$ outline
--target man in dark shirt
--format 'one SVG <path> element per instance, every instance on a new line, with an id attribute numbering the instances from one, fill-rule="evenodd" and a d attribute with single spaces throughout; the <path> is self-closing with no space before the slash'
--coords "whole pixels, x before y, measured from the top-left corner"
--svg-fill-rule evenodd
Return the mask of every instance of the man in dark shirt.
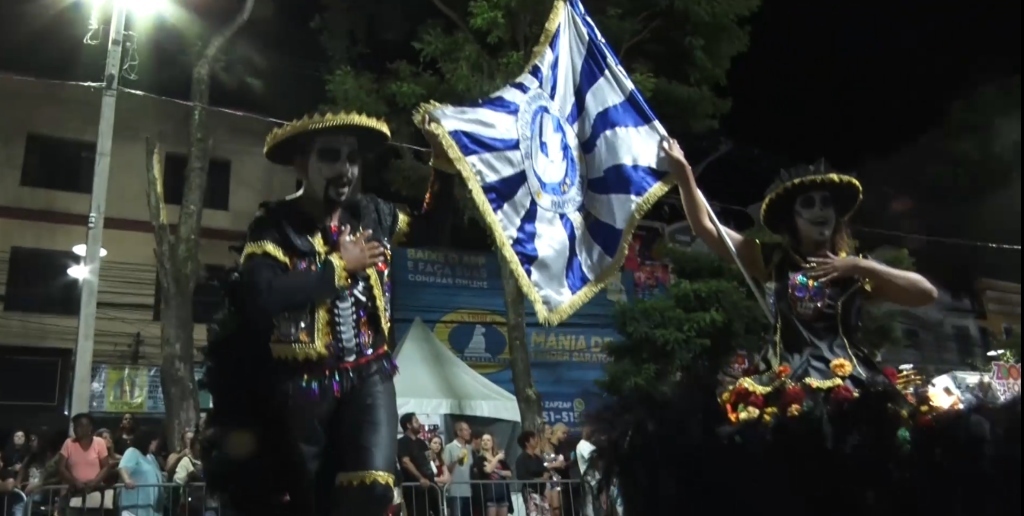
<path id="1" fill-rule="evenodd" d="M 540 437 L 534 432 L 527 430 L 518 435 L 517 442 L 522 451 L 516 461 L 515 467 L 517 479 L 522 481 L 523 499 L 527 506 L 527 512 L 531 513 L 530 508 L 535 507 L 542 502 L 545 495 L 545 481 L 551 479 L 551 473 L 545 465 L 545 459 L 540 455 L 539 448 Z M 536 482 L 524 482 L 526 481 L 538 481 Z"/>
<path id="2" fill-rule="evenodd" d="M 401 416 L 399 421 L 404 434 L 398 441 L 397 445 L 398 457 L 406 484 L 403 488 L 403 500 L 410 516 L 440 516 L 440 492 L 438 488 L 432 485 L 434 480 L 434 473 L 428 455 L 430 446 L 420 437 L 422 426 L 417 416 L 413 413 L 408 413 Z M 419 482 L 419 486 L 408 486 L 413 481 Z"/>

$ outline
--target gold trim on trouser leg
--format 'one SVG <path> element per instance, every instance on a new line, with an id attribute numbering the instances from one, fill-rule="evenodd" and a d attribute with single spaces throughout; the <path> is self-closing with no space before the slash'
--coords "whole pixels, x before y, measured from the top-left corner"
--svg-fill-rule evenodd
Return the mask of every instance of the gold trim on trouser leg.
<path id="1" fill-rule="evenodd" d="M 355 472 L 342 472 L 337 474 L 336 479 L 336 485 L 341 486 L 356 486 L 365 484 L 368 485 L 376 483 L 384 484 L 390 487 L 394 487 L 395 478 L 394 474 L 381 471 L 359 471 Z"/>

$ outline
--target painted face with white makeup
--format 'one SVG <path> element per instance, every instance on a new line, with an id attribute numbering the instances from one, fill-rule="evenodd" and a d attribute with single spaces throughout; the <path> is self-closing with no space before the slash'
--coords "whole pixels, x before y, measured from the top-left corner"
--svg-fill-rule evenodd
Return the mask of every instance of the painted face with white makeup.
<path id="1" fill-rule="evenodd" d="M 358 190 L 360 167 L 360 156 L 358 142 L 356 137 L 338 134 L 325 134 L 316 137 L 311 144 L 309 153 L 300 163 L 300 171 L 303 175 L 304 187 L 304 195 L 308 195 L 315 199 L 338 203 L 346 200 Z"/>
<path id="2" fill-rule="evenodd" d="M 836 214 L 832 199 L 829 193 L 825 191 L 811 191 L 798 197 L 793 207 L 796 229 L 800 240 L 806 244 L 817 245 L 828 245 L 836 224 Z"/>

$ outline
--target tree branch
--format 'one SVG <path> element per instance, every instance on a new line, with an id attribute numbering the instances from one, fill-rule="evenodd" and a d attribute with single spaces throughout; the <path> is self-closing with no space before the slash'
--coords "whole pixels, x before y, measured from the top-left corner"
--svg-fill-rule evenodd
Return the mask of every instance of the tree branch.
<path id="1" fill-rule="evenodd" d="M 636 44 L 649 36 L 650 32 L 659 25 L 660 25 L 661 19 L 656 19 L 637 35 L 625 43 L 618 53 L 620 61 L 624 61 L 627 51 Z M 651 12 L 648 12 L 641 15 L 638 21 L 647 16 Z"/>
<path id="2" fill-rule="evenodd" d="M 731 151 L 735 145 L 731 141 L 725 140 L 714 153 L 705 159 L 693 169 L 695 178 L 699 176 L 704 169 L 712 162 Z"/>
<path id="3" fill-rule="evenodd" d="M 470 28 L 460 18 L 456 12 L 450 8 L 441 0 L 432 0 L 433 4 L 446 16 L 451 20 L 462 30 L 467 33 L 471 33 Z"/>
<path id="4" fill-rule="evenodd" d="M 169 249 L 170 233 L 167 221 L 166 206 L 164 201 L 163 180 L 164 179 L 162 154 L 159 142 L 147 137 L 145 140 L 146 148 L 147 198 L 150 220 L 153 225 L 158 267 L 161 271 L 161 276 L 166 276 L 167 272 L 161 255 L 166 256 Z"/>
<path id="5" fill-rule="evenodd" d="M 194 286 L 198 274 L 197 264 L 198 238 L 201 228 L 211 144 L 208 132 L 207 107 L 209 100 L 212 63 L 224 45 L 246 22 L 251 14 L 255 0 L 246 0 L 244 6 L 231 22 L 214 35 L 193 69 L 190 96 L 192 107 L 189 125 L 189 153 L 174 249 L 174 260 L 184 281 Z"/>

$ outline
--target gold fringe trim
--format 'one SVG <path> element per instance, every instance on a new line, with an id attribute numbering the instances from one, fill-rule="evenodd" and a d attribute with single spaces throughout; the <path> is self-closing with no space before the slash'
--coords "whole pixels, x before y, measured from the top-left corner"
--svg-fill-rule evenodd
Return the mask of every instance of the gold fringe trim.
<path id="1" fill-rule="evenodd" d="M 407 240 L 411 225 L 411 217 L 405 208 L 397 208 L 397 216 L 398 218 L 395 231 L 391 239 L 393 244 L 400 244 Z"/>
<path id="2" fill-rule="evenodd" d="M 330 354 L 331 334 L 329 320 L 329 304 L 325 302 L 316 306 L 314 310 L 314 317 L 313 342 L 271 343 L 272 356 L 277 359 L 294 361 L 313 360 L 323 358 Z M 329 258 L 327 249 L 323 242 L 321 234 L 317 234 L 309 238 L 317 254 L 318 262 Z M 347 280 L 347 274 L 344 269 L 344 264 L 339 269 L 336 262 L 335 281 L 338 285 L 340 273 Z"/>
<path id="3" fill-rule="evenodd" d="M 320 131 L 325 129 L 349 127 L 357 127 L 372 130 L 380 133 L 385 142 L 390 140 L 391 133 L 386 121 L 361 113 L 341 111 L 334 113 L 307 115 L 301 119 L 294 120 L 280 127 L 273 129 L 265 139 L 264 156 L 269 158 L 275 147 L 292 138 L 308 132 Z"/>
<path id="4" fill-rule="evenodd" d="M 336 485 L 341 486 L 353 486 L 379 484 L 383 484 L 389 487 L 394 487 L 395 478 L 393 474 L 381 471 L 358 471 L 356 472 L 341 472 L 336 475 Z"/>
<path id="5" fill-rule="evenodd" d="M 390 319 L 385 304 L 382 285 L 377 271 L 372 267 L 366 268 L 366 270 L 373 292 L 379 318 L 385 339 L 388 337 L 390 329 Z"/>
<path id="6" fill-rule="evenodd" d="M 268 240 L 261 240 L 245 244 L 241 256 L 240 260 L 243 264 L 247 257 L 254 255 L 267 255 L 277 260 L 283 264 L 290 267 L 292 263 L 283 250 L 279 246 Z"/>
<path id="7" fill-rule="evenodd" d="M 345 268 L 345 263 L 337 253 L 331 253 L 326 258 L 332 263 L 335 270 L 335 286 L 340 289 L 349 286 L 349 278 Z"/>
<path id="8" fill-rule="evenodd" d="M 538 44 L 533 47 L 530 59 L 524 69 L 523 74 L 528 73 L 531 67 L 542 58 L 545 52 L 553 39 L 554 35 L 562 21 L 567 6 L 565 0 L 555 0 L 549 16 L 544 25 Z"/>
<path id="9" fill-rule="evenodd" d="M 768 385 L 762 385 L 757 383 L 749 377 L 744 377 L 737 381 L 735 388 L 741 387 L 755 394 L 763 396 L 773 392 L 785 386 L 794 385 L 794 383 L 785 378 L 778 379 Z M 844 384 L 844 380 L 840 378 L 833 378 L 825 380 L 820 380 L 808 377 L 799 382 L 813 389 L 822 390 L 826 390 L 838 387 Z"/>
<path id="10" fill-rule="evenodd" d="M 672 188 L 675 183 L 668 174 L 654 186 L 638 203 L 623 232 L 622 241 L 611 263 L 597 274 L 592 281 L 562 305 L 550 311 L 544 304 L 537 289 L 526 274 L 489 203 L 471 166 L 445 128 L 430 118 L 431 113 L 449 106 L 432 101 L 420 105 L 413 113 L 413 123 L 430 138 L 435 138 L 444 154 L 440 163 L 450 162 L 454 169 L 465 181 L 471 197 L 485 225 L 494 239 L 499 258 L 506 262 L 527 299 L 533 304 L 538 320 L 546 326 L 554 326 L 568 318 L 600 292 L 615 275 L 619 274 L 628 252 L 632 235 L 645 214 L 653 207 L 657 200 Z M 550 43 L 562 19 L 566 5 L 565 0 L 556 0 L 544 28 L 538 45 L 534 47 L 533 56 L 526 70 L 536 62 Z"/>
<path id="11" fill-rule="evenodd" d="M 764 222 L 770 206 L 784 195 L 798 187 L 809 185 L 834 185 L 851 188 L 856 191 L 856 200 L 847 213 L 841 215 L 837 214 L 840 219 L 846 219 L 854 213 L 863 199 L 863 189 L 858 180 L 851 176 L 835 173 L 829 173 L 802 177 L 786 182 L 765 198 L 761 206 L 760 215 L 762 223 L 767 228 Z"/>

